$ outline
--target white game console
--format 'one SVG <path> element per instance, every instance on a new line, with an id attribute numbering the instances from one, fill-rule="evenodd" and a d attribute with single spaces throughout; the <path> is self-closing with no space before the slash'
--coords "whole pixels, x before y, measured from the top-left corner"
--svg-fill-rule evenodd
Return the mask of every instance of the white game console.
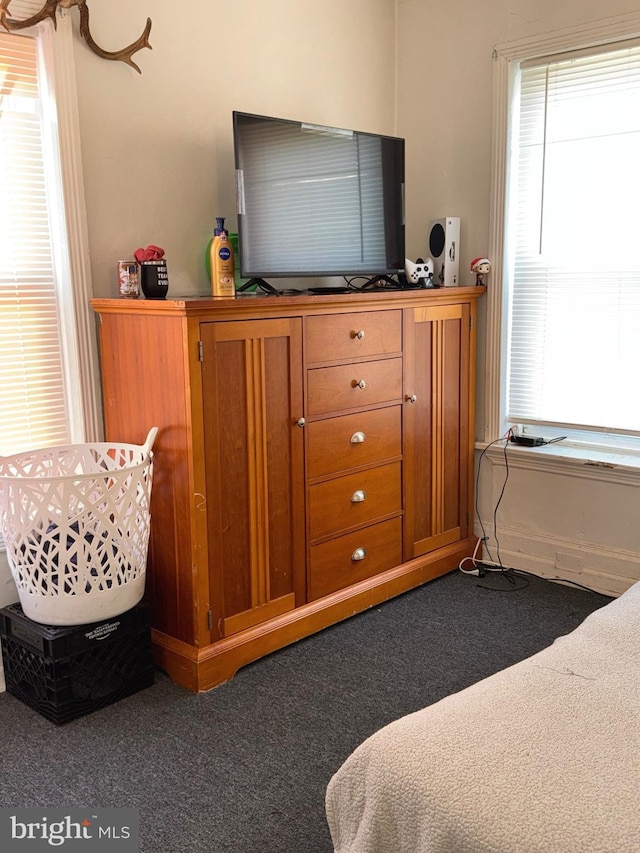
<path id="1" fill-rule="evenodd" d="M 459 285 L 460 228 L 460 217 L 447 216 L 443 218 L 431 221 L 429 227 L 429 251 L 434 260 L 435 266 L 434 277 L 437 284 L 446 287 Z"/>

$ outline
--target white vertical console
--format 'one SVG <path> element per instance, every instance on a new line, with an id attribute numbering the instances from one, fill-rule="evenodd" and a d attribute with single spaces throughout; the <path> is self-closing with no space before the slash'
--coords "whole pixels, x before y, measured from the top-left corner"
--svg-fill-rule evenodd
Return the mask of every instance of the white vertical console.
<path id="1" fill-rule="evenodd" d="M 446 287 L 459 285 L 460 224 L 460 218 L 448 216 L 440 219 L 432 220 L 429 225 L 429 254 L 433 259 L 435 268 L 434 273 L 434 283 Z"/>

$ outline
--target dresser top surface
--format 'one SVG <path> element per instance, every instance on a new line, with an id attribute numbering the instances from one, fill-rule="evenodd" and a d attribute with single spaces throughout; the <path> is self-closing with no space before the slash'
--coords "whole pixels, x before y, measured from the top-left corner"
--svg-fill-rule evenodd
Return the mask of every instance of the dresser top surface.
<path id="1" fill-rule="evenodd" d="M 264 294 L 238 295 L 234 297 L 176 297 L 164 299 L 97 298 L 91 299 L 91 306 L 97 313 L 154 314 L 188 316 L 213 315 L 218 319 L 231 319 L 254 315 L 263 316 L 276 315 L 297 316 L 319 313 L 406 308 L 429 304 L 452 304 L 476 300 L 486 292 L 486 287 L 473 286 L 467 287 L 378 291 L 349 291 L 344 293 L 310 294 L 302 292 L 298 295 L 283 294 L 278 296 Z"/>

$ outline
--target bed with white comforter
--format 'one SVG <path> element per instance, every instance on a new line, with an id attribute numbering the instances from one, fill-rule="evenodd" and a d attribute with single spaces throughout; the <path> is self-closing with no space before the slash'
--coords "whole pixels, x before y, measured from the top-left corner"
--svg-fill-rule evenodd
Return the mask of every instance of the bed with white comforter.
<path id="1" fill-rule="evenodd" d="M 425 709 L 405 717 L 383 728 L 358 747 L 332 778 L 327 789 L 326 811 L 336 853 L 615 853 L 640 853 L 640 582 L 617 599 L 588 616 L 578 628 L 539 653 Z"/>

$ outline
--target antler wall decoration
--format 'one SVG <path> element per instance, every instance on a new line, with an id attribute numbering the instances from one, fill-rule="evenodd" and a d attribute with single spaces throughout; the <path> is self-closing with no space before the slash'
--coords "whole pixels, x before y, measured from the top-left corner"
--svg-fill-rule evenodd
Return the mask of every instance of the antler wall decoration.
<path id="1" fill-rule="evenodd" d="M 42 21 L 46 18 L 50 18 L 57 29 L 56 15 L 59 8 L 68 9 L 74 6 L 78 7 L 80 18 L 80 33 L 92 51 L 102 58 L 110 60 L 119 60 L 128 64 L 142 74 L 141 70 L 132 58 L 134 53 L 144 48 L 152 49 L 148 39 L 152 24 L 151 19 L 147 18 L 146 26 L 141 36 L 133 43 L 122 50 L 110 52 L 103 49 L 94 41 L 89 28 L 89 11 L 85 0 L 46 0 L 41 10 L 29 18 L 21 21 L 8 17 L 8 11 L 11 0 L 0 0 L 0 24 L 7 32 L 26 28 L 34 25 Z"/>

